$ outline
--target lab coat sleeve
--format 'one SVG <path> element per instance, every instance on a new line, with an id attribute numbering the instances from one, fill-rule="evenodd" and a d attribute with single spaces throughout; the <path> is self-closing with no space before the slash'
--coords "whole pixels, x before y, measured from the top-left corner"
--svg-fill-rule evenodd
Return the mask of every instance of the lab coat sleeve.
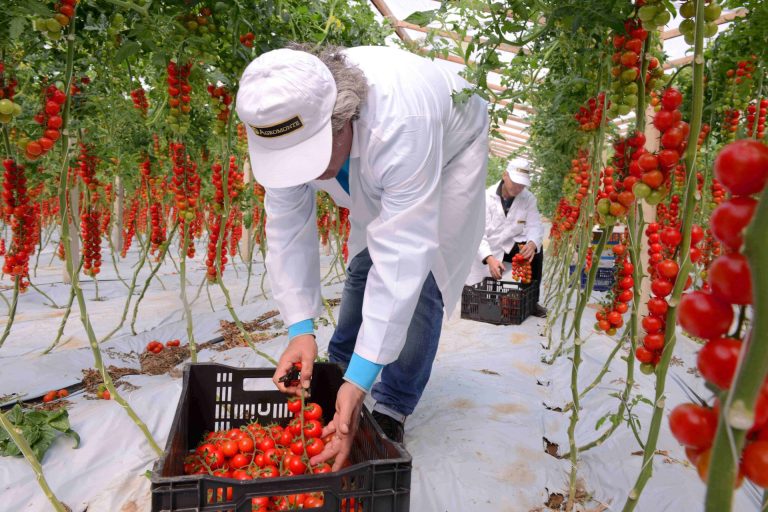
<path id="1" fill-rule="evenodd" d="M 490 245 L 488 238 L 489 236 L 489 230 L 491 223 L 491 209 L 486 196 L 485 215 L 485 226 L 483 236 L 480 242 L 478 251 L 477 256 L 478 261 L 482 262 L 485 258 L 493 254 Z"/>
<path id="2" fill-rule="evenodd" d="M 295 187 L 266 190 L 265 209 L 267 217 L 266 224 L 266 236 L 268 248 L 265 262 L 274 298 L 285 323 L 289 325 L 318 316 L 322 305 L 320 289 L 319 246 L 315 214 L 315 191 L 306 184 Z"/>
<path id="3" fill-rule="evenodd" d="M 532 241 L 536 244 L 537 252 L 541 252 L 544 234 L 544 228 L 542 223 L 540 214 L 538 210 L 536 197 L 531 193 L 526 218 L 526 236 L 529 241 Z"/>
<path id="4" fill-rule="evenodd" d="M 367 244 L 373 264 L 368 275 L 363 304 L 363 319 L 354 352 L 368 361 L 379 364 L 387 364 L 397 359 L 405 342 L 406 335 L 424 282 L 437 255 L 440 205 L 440 177 L 442 166 L 442 126 L 422 116 L 411 116 L 403 119 L 381 136 L 372 138 L 368 153 L 368 168 L 380 188 L 381 208 L 380 215 L 369 224 L 366 235 Z"/>

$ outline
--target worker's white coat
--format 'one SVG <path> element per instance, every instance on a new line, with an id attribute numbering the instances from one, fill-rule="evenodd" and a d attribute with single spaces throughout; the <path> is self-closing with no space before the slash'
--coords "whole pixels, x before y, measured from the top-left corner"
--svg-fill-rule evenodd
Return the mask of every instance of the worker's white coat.
<path id="1" fill-rule="evenodd" d="M 535 196 L 526 188 L 516 196 L 506 216 L 500 198 L 497 193 L 498 182 L 487 189 L 485 195 L 486 206 L 485 211 L 485 230 L 474 258 L 469 276 L 467 277 L 466 284 L 475 284 L 490 276 L 489 266 L 481 261 L 490 255 L 501 261 L 504 255 L 510 252 L 517 242 L 533 241 L 536 245 L 537 251 L 541 250 L 544 232 Z"/>
<path id="2" fill-rule="evenodd" d="M 364 72 L 369 85 L 369 95 L 358 120 L 353 122 L 348 196 L 335 179 L 266 191 L 267 234 L 268 248 L 266 263 L 275 299 L 287 324 L 318 316 L 322 310 L 320 291 L 319 247 L 315 213 L 315 190 L 328 190 L 338 205 L 350 208 L 351 232 L 349 242 L 350 259 L 367 247 L 374 263 L 368 276 L 363 307 L 363 320 L 354 351 L 361 357 L 382 365 L 393 361 L 399 356 L 423 282 L 432 270 L 449 314 L 456 303 L 483 233 L 484 207 L 483 189 L 486 175 L 488 148 L 487 138 L 488 116 L 486 102 L 475 95 L 462 105 L 454 104 L 451 94 L 468 86 L 464 80 L 436 63 L 401 50 L 384 47 L 360 47 L 346 50 L 347 58 Z"/>

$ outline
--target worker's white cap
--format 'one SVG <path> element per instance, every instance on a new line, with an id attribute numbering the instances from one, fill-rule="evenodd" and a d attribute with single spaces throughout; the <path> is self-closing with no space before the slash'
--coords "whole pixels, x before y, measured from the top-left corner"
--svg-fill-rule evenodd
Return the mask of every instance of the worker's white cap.
<path id="1" fill-rule="evenodd" d="M 519 184 L 526 186 L 530 186 L 531 184 L 530 176 L 528 168 L 528 161 L 519 158 L 515 158 L 508 163 L 506 171 L 513 182 Z"/>
<path id="2" fill-rule="evenodd" d="M 249 64 L 242 75 L 237 96 L 236 110 L 247 131 L 250 160 L 256 180 L 266 187 L 281 188 L 299 185 L 314 180 L 326 171 L 332 153 L 332 138 L 331 117 L 337 94 L 336 84 L 330 70 L 317 57 L 306 52 L 288 49 L 278 49 L 263 54 Z"/>

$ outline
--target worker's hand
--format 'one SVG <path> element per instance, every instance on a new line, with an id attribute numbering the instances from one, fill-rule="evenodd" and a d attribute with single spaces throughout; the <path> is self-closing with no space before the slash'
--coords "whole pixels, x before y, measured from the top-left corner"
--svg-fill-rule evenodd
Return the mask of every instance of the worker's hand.
<path id="1" fill-rule="evenodd" d="M 303 390 L 308 390 L 313 369 L 313 364 L 317 356 L 317 346 L 314 335 L 309 334 L 306 334 L 297 336 L 291 340 L 280 358 L 275 372 L 273 376 L 273 381 L 277 387 L 282 392 L 300 396 Z M 297 386 L 286 386 L 289 382 L 279 382 L 279 379 L 291 370 L 295 363 L 301 363 L 300 384 Z"/>
<path id="2" fill-rule="evenodd" d="M 536 244 L 532 241 L 528 241 L 522 248 L 519 253 L 529 261 L 531 261 L 535 255 L 537 250 Z"/>
<path id="3" fill-rule="evenodd" d="M 487 256 L 486 262 L 489 268 L 490 276 L 497 280 L 500 280 L 505 270 L 504 264 L 497 259 L 493 256 Z"/>
<path id="4" fill-rule="evenodd" d="M 335 415 L 331 423 L 325 426 L 322 433 L 323 437 L 333 434 L 332 438 L 325 446 L 324 451 L 310 459 L 310 464 L 314 466 L 335 458 L 331 471 L 338 471 L 343 467 L 350 454 L 355 434 L 358 428 L 361 409 L 366 395 L 364 391 L 349 382 L 344 382 L 340 388 L 337 395 Z"/>

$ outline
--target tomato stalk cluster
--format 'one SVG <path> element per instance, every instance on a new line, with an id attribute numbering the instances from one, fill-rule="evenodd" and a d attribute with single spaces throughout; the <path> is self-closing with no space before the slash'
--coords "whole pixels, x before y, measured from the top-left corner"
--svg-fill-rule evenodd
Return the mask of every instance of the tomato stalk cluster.
<path id="1" fill-rule="evenodd" d="M 3 273 L 12 277 L 19 285 L 20 291 L 26 290 L 28 283 L 28 267 L 30 256 L 34 252 L 35 236 L 33 232 L 34 220 L 34 212 L 27 192 L 25 170 L 23 165 L 18 165 L 13 159 L 5 159 L 3 163 L 4 172 L 3 187 L 3 215 L 10 219 L 11 233 L 11 242 L 4 259 Z"/>
<path id="2" fill-rule="evenodd" d="M 726 391 L 731 389 L 745 344 L 740 325 L 729 335 L 734 319 L 734 307 L 748 307 L 753 304 L 752 275 L 749 261 L 743 253 L 743 231 L 751 221 L 757 205 L 754 195 L 762 194 L 768 181 L 768 147 L 756 141 L 740 140 L 725 147 L 716 158 L 714 166 L 715 176 L 731 194 L 731 198 L 720 205 L 713 211 L 710 221 L 714 235 L 723 245 L 726 252 L 713 260 L 706 273 L 706 282 L 702 289 L 686 293 L 680 300 L 678 322 L 686 333 L 706 341 L 697 358 L 697 367 L 708 384 L 715 390 Z M 688 458 L 695 464 L 702 479 L 707 480 L 712 447 L 717 429 L 720 403 L 716 400 L 713 408 L 703 404 L 685 403 L 677 406 L 670 416 L 670 427 L 675 438 L 685 447 Z M 734 484 L 738 487 L 745 476 L 758 486 L 768 488 L 768 377 L 763 382 L 754 407 L 754 414 L 747 429 L 747 443 L 740 457 L 740 473 Z"/>

